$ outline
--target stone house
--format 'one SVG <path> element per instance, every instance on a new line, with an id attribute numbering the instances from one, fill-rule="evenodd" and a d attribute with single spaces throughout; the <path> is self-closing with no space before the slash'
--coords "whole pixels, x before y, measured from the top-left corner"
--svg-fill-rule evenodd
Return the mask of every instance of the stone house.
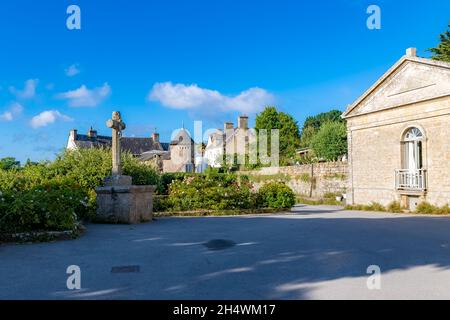
<path id="1" fill-rule="evenodd" d="M 371 87 L 347 109 L 343 116 L 347 120 L 349 149 L 348 153 L 349 171 L 349 179 L 347 187 L 347 204 L 365 204 L 376 202 L 386 205 L 393 201 L 399 201 L 403 206 L 412 210 L 423 200 L 439 206 L 449 204 L 450 198 L 450 63 L 417 57 L 415 48 L 410 48 L 402 58 L 398 61 Z"/>
<path id="2" fill-rule="evenodd" d="M 225 122 L 223 130 L 222 129 L 218 129 L 213 133 L 209 135 L 207 144 L 204 153 L 204 157 L 209 165 L 214 168 L 219 168 L 222 166 L 224 155 L 228 156 L 232 156 L 236 155 L 241 156 L 248 154 L 249 150 L 249 143 L 252 141 L 256 141 L 256 135 L 254 130 L 248 127 L 248 116 L 238 116 L 238 124 L 235 129 L 233 122 Z"/>
<path id="3" fill-rule="evenodd" d="M 163 160 L 163 172 L 195 172 L 195 144 L 189 133 L 186 129 L 182 128 L 176 133 L 171 142 L 169 147 L 170 157 L 168 160 Z"/>
<path id="4" fill-rule="evenodd" d="M 153 133 L 151 137 L 121 137 L 121 148 L 123 152 L 128 152 L 142 161 L 150 165 L 163 172 L 194 172 L 193 160 L 193 156 L 189 156 L 194 151 L 193 142 L 186 130 L 182 129 L 178 133 L 174 141 L 170 143 L 164 143 L 160 142 L 160 137 L 158 133 Z M 82 148 L 111 148 L 112 141 L 112 137 L 106 136 L 98 135 L 96 130 L 91 127 L 86 134 L 79 134 L 77 130 L 71 130 L 68 138 L 67 147 L 68 150 L 74 150 Z"/>

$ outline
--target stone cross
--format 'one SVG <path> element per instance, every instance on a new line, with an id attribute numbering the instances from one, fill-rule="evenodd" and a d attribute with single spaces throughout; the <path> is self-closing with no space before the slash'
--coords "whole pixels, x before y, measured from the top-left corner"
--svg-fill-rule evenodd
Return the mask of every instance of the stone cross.
<path id="1" fill-rule="evenodd" d="M 112 119 L 108 120 L 106 124 L 108 128 L 112 128 L 112 176 L 118 176 L 122 175 L 121 158 L 121 151 L 120 140 L 122 135 L 122 131 L 125 130 L 126 126 L 121 117 L 120 112 L 116 111 L 112 113 Z"/>

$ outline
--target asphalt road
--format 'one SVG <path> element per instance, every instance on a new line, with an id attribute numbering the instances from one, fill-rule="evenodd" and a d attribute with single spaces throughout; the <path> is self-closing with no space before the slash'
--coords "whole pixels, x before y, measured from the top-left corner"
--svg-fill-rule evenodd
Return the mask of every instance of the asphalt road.
<path id="1" fill-rule="evenodd" d="M 50 243 L 0 246 L 0 299 L 450 299 L 450 217 L 428 217 L 377 213 L 340 211 L 333 207 L 318 207 L 298 206 L 290 214 L 258 216 L 194 218 L 166 218 L 150 223 L 135 226 L 113 225 L 88 225 L 88 231 L 80 239 Z M 81 290 L 68 290 L 66 268 L 75 264 L 81 268 Z M 367 286 L 367 267 L 377 264 L 381 270 L 381 290 L 369 290 Z"/>

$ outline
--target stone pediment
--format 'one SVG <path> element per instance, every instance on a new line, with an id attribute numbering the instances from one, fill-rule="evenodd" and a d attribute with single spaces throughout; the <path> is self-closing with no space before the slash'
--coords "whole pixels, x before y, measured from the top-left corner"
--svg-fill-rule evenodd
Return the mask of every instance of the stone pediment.
<path id="1" fill-rule="evenodd" d="M 346 111 L 343 116 L 344 118 L 351 117 L 401 106 L 440 97 L 450 95 L 450 64 L 422 58 L 404 56 L 364 94 L 353 104 Z"/>

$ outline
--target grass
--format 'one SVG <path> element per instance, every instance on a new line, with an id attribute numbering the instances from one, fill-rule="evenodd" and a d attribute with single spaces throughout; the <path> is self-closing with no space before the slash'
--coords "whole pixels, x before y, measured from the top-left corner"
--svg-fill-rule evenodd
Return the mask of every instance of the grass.
<path id="1" fill-rule="evenodd" d="M 297 202 L 301 204 L 312 205 L 334 205 L 338 206 L 342 205 L 342 202 L 330 198 L 314 199 L 302 197 L 297 198 Z"/>
<path id="2" fill-rule="evenodd" d="M 278 213 L 283 212 L 290 211 L 290 208 L 283 209 L 261 208 L 259 209 L 250 209 L 228 210 L 206 210 L 184 211 L 176 211 L 158 212 L 154 212 L 154 217 L 197 217 L 220 216 L 237 216 L 246 215 L 265 214 Z"/>
<path id="3" fill-rule="evenodd" d="M 315 182 L 315 178 L 311 178 L 310 174 L 306 173 L 299 174 L 295 175 L 292 175 L 283 173 L 279 173 L 277 174 L 269 175 L 265 175 L 247 174 L 249 181 L 255 183 L 262 183 L 274 181 L 280 181 L 286 183 L 290 182 L 291 181 L 300 181 L 304 183 L 308 183 Z"/>
<path id="4" fill-rule="evenodd" d="M 287 175 L 289 174 L 284 174 L 278 173 L 280 174 L 268 175 L 248 175 L 249 180 L 250 182 L 259 183 L 274 181 L 288 182 L 291 180 L 291 176 Z"/>
<path id="5" fill-rule="evenodd" d="M 389 205 L 385 207 L 378 203 L 372 203 L 368 205 L 348 205 L 344 208 L 347 210 L 374 211 L 380 212 L 399 213 L 403 213 L 408 211 L 403 208 L 399 202 L 395 201 L 389 204 Z M 423 202 L 418 205 L 416 209 L 413 213 L 417 214 L 440 215 L 450 215 L 450 206 L 447 205 L 440 207 L 433 205 L 427 202 Z"/>
<path id="6" fill-rule="evenodd" d="M 444 206 L 441 207 L 435 206 L 427 202 L 421 202 L 417 207 L 415 213 L 420 214 L 442 215 L 450 215 L 450 207 L 448 204 Z"/>
<path id="7" fill-rule="evenodd" d="M 345 210 L 367 211 L 386 212 L 387 211 L 385 207 L 382 205 L 376 202 L 373 202 L 368 205 L 347 205 L 345 206 Z"/>

